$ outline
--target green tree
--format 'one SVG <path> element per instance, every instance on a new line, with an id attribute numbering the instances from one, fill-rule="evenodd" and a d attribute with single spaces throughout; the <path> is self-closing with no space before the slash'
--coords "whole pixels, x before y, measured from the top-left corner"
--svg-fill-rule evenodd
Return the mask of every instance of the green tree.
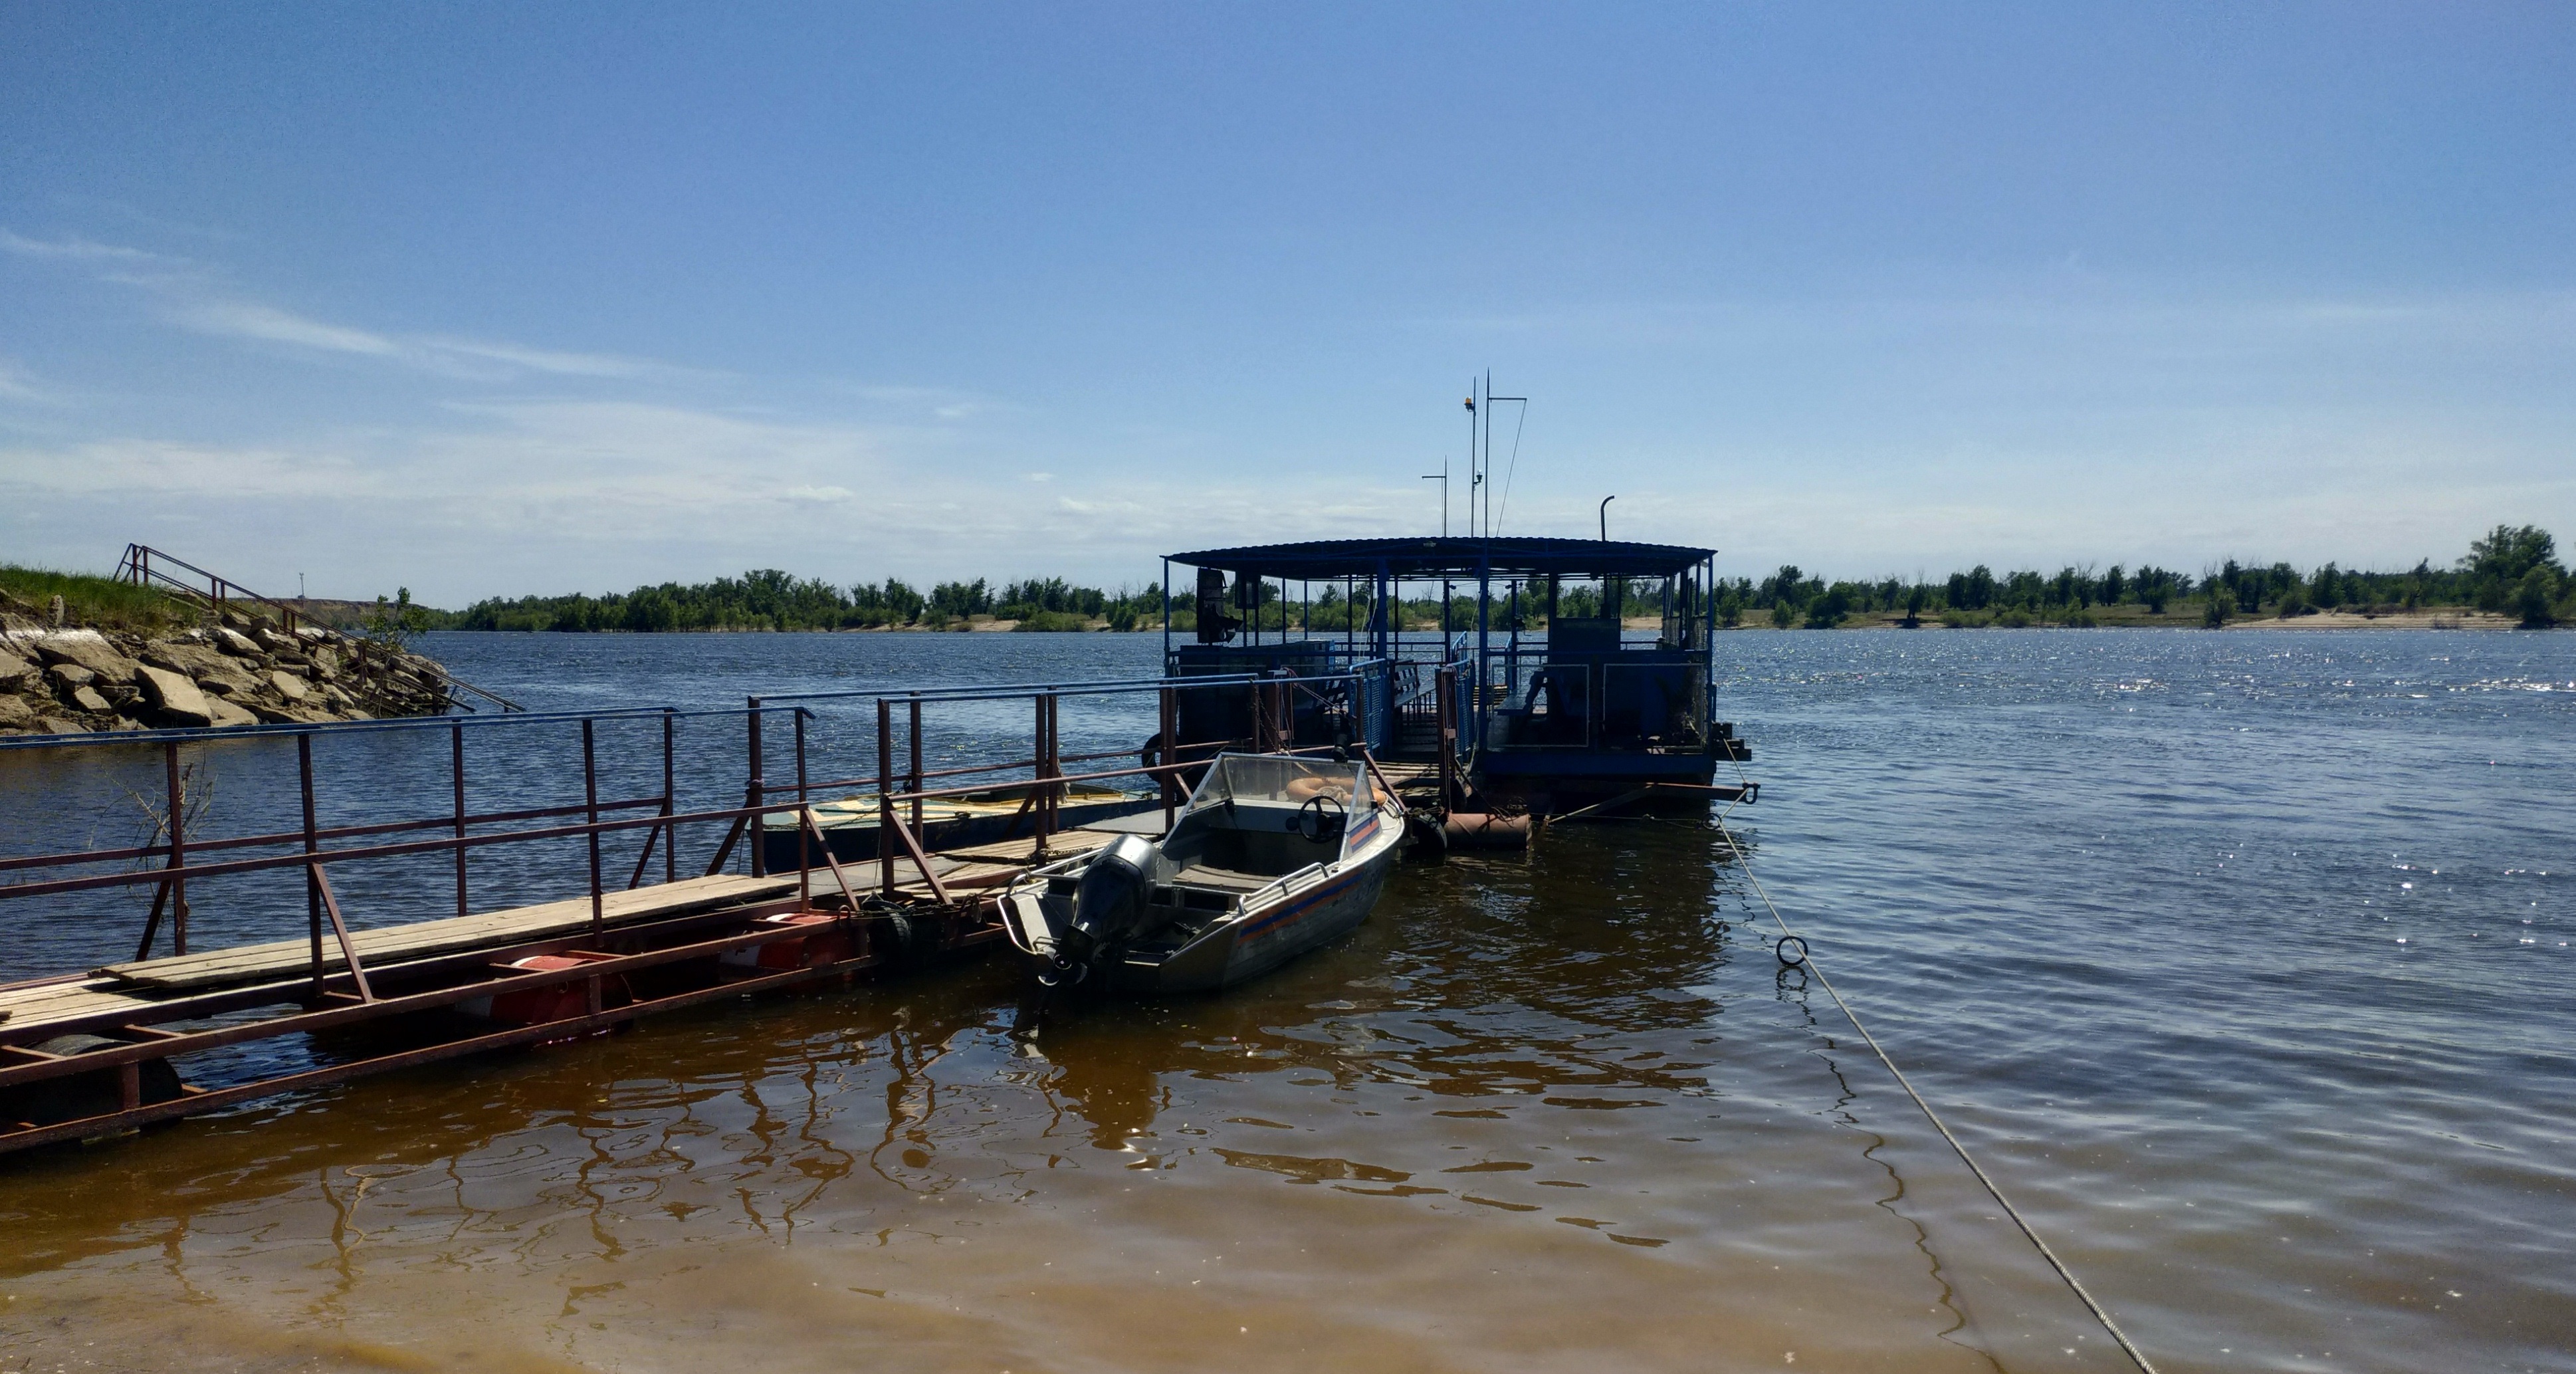
<path id="1" fill-rule="evenodd" d="M 2474 577 L 2518 584 L 2534 568 L 2546 568 L 2555 576 L 2563 571 L 2556 562 L 2553 537 L 2536 526 L 2509 527 L 2500 523 L 2486 537 L 2472 542 L 2469 555 L 2461 559 L 2461 566 Z"/>
<path id="2" fill-rule="evenodd" d="M 2522 628 L 2545 628 L 2556 623 L 2551 607 L 2558 590 L 2558 578 L 2549 566 L 2537 565 L 2529 568 L 2517 584 L 2515 602 Z"/>

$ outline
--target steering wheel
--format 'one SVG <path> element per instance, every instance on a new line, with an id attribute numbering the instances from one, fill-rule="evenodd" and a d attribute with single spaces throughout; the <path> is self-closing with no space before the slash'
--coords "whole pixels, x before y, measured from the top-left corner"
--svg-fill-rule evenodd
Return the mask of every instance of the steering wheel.
<path id="1" fill-rule="evenodd" d="M 1290 829 L 1309 841 L 1320 843 L 1336 823 L 1346 817 L 1346 810 L 1339 799 L 1328 793 L 1319 792 L 1302 804 L 1290 822 Z M 1328 817 L 1325 810 L 1328 805 L 1332 814 Z M 1310 826 L 1309 819 L 1310 812 L 1313 818 Z"/>

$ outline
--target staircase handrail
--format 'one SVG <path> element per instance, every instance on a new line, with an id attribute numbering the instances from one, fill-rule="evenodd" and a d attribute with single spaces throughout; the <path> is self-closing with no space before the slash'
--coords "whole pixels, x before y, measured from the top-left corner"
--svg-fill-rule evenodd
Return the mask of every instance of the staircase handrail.
<path id="1" fill-rule="evenodd" d="M 290 633 L 297 629 L 300 617 L 295 608 L 158 549 L 130 542 L 117 568 L 116 578 L 142 587 L 158 582 L 217 608 L 233 600 L 250 600 L 274 609 L 281 618 L 281 627 Z M 208 580 L 206 589 L 202 591 L 182 579 L 167 574 L 154 566 L 155 561 L 184 569 Z"/>
<path id="2" fill-rule="evenodd" d="M 279 616 L 284 632 L 297 633 L 301 616 L 294 606 L 254 592 L 238 583 L 152 547 L 129 542 L 117 568 L 116 579 L 141 587 L 160 583 L 218 610 L 234 600 L 252 601 L 273 609 Z M 451 675 L 442 667 L 422 658 L 411 665 L 414 671 L 433 678 L 452 692 L 462 690 L 500 707 L 506 713 L 524 712 L 525 707 Z M 175 566 L 208 580 L 204 591 L 161 570 L 155 563 Z M 456 702 L 470 713 L 475 708 L 462 702 Z"/>

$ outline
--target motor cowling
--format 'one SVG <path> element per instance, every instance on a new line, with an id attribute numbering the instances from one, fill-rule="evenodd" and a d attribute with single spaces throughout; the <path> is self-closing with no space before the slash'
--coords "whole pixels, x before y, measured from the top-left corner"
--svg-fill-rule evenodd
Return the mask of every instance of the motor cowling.
<path id="1" fill-rule="evenodd" d="M 1141 933 L 1147 917 L 1151 876 L 1158 854 L 1152 842 L 1138 835 L 1123 835 L 1093 856 L 1077 884 L 1069 926 L 1058 946 L 1058 966 L 1088 967 L 1100 963 L 1131 938 Z"/>

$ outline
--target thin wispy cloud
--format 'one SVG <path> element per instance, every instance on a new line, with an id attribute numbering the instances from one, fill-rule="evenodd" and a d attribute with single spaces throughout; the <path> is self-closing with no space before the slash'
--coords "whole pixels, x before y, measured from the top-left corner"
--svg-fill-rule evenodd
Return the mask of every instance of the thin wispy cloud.
<path id="1" fill-rule="evenodd" d="M 561 376 L 628 379 L 682 371 L 667 364 L 614 355 L 547 350 L 510 344 L 441 337 L 417 339 L 417 346 L 428 351 L 493 361 L 532 371 Z"/>
<path id="2" fill-rule="evenodd" d="M 713 375 L 647 359 L 604 353 L 543 348 L 513 342 L 444 335 L 403 335 L 322 319 L 221 288 L 214 274 L 184 258 L 73 236 L 55 240 L 33 239 L 0 227 L 0 252 L 85 266 L 99 282 L 139 289 L 162 299 L 167 321 L 195 334 L 278 345 L 321 353 L 373 358 L 439 375 L 495 381 L 520 373 L 609 380 L 667 379 Z"/>
<path id="3" fill-rule="evenodd" d="M 270 306 L 250 302 L 226 301 L 194 304 L 172 312 L 177 323 L 201 333 L 287 344 L 321 351 L 383 357 L 399 356 L 404 350 L 395 340 L 369 331 L 326 323 Z"/>
<path id="4" fill-rule="evenodd" d="M 0 399 L 26 404 L 52 406 L 64 404 L 65 398 L 51 388 L 42 384 L 22 365 L 10 359 L 0 357 Z"/>
<path id="5" fill-rule="evenodd" d="M 42 240 L 25 237 L 5 228 L 0 228 L 0 250 L 19 256 L 88 262 L 143 263 L 168 263 L 182 260 L 134 248 L 100 243 L 75 236 L 52 240 Z"/>

